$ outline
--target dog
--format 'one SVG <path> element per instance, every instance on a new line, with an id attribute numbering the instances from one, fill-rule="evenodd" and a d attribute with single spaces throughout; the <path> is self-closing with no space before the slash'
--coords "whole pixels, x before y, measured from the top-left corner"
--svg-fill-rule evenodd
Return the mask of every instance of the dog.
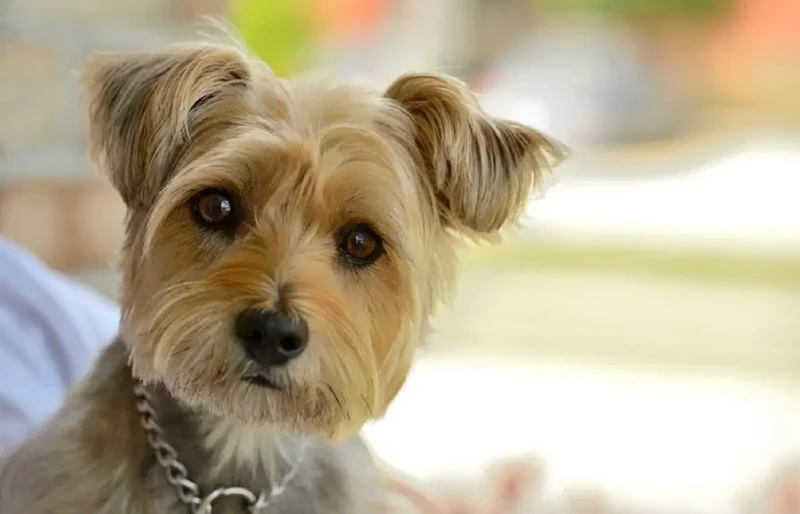
<path id="1" fill-rule="evenodd" d="M 458 243 L 466 239 L 489 240 L 520 217 L 533 190 L 566 153 L 561 145 L 530 127 L 489 116 L 462 81 L 437 73 L 407 73 L 382 90 L 303 79 L 283 80 L 240 45 L 196 41 L 152 53 L 97 56 L 84 67 L 81 80 L 88 102 L 90 153 L 127 205 L 125 241 L 120 253 L 122 319 L 118 338 L 105 348 L 90 372 L 41 431 L 7 456 L 0 471 L 1 514 L 190 514 L 194 513 L 353 514 L 380 512 L 385 491 L 371 454 L 358 433 L 366 422 L 380 418 L 401 388 L 437 306 L 448 298 L 454 284 Z"/>

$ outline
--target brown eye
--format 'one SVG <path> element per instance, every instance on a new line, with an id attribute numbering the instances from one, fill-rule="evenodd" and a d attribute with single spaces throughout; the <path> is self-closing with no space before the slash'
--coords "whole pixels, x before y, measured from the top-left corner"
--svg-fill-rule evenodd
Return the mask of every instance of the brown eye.
<path id="1" fill-rule="evenodd" d="M 382 253 L 382 245 L 381 240 L 377 234 L 368 225 L 360 224 L 348 228 L 343 231 L 340 240 L 339 249 L 344 258 L 352 264 L 359 266 L 364 266 L 370 264 L 378 259 Z"/>
<path id="2" fill-rule="evenodd" d="M 230 194 L 224 191 L 210 189 L 202 191 L 194 196 L 190 202 L 191 211 L 195 222 L 204 228 L 215 229 L 230 229 L 234 227 L 234 205 Z"/>

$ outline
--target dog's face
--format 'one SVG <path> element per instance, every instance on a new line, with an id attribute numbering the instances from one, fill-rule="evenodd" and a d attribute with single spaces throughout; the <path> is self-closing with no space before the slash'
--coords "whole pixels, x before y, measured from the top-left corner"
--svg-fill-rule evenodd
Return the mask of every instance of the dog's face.
<path id="1" fill-rule="evenodd" d="M 129 208 L 127 243 L 123 253 L 123 336 L 129 346 L 134 373 L 145 381 L 162 382 L 173 395 L 196 408 L 251 423 L 270 423 L 291 430 L 333 438 L 344 437 L 382 414 L 403 383 L 434 307 L 450 290 L 455 265 L 454 245 L 459 236 L 489 237 L 521 213 L 533 185 L 560 151 L 533 129 L 486 116 L 460 81 L 439 75 L 404 75 L 382 93 L 354 87 L 282 81 L 240 49 L 211 45 L 185 45 L 161 53 L 98 58 L 85 69 L 84 80 L 90 102 L 90 135 L 93 151 Z"/>

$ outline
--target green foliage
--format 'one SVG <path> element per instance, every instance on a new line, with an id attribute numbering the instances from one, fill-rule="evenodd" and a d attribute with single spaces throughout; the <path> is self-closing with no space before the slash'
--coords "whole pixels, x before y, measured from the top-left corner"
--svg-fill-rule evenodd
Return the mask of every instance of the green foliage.
<path id="1" fill-rule="evenodd" d="M 269 65 L 277 75 L 284 76 L 292 74 L 302 67 L 303 54 L 308 48 L 314 35 L 313 20 L 304 3 L 296 0 L 232 0 L 230 7 L 230 18 L 242 35 L 250 50 Z"/>
<path id="2" fill-rule="evenodd" d="M 607 13 L 640 18 L 647 18 L 656 19 L 660 18 L 689 17 L 699 18 L 715 16 L 723 12 L 732 4 L 732 0 L 536 0 L 539 5 L 544 4 L 549 7 L 563 9 L 577 9 L 582 11 Z"/>

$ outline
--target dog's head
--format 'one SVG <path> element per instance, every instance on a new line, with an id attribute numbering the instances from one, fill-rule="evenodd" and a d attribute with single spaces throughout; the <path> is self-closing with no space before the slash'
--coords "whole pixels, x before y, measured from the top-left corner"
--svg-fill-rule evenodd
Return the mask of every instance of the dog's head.
<path id="1" fill-rule="evenodd" d="M 288 429 L 335 438 L 354 432 L 366 421 L 380 416 L 402 385 L 435 306 L 450 290 L 455 266 L 454 246 L 459 236 L 489 237 L 521 214 L 533 186 L 560 150 L 533 129 L 486 115 L 462 82 L 436 74 L 409 74 L 397 79 L 386 91 L 276 79 L 264 65 L 239 48 L 191 43 L 158 53 L 97 58 L 83 72 L 90 103 L 90 138 L 94 155 L 129 208 L 127 242 L 123 252 L 123 336 L 129 346 L 134 373 L 144 381 L 162 382 L 173 395 L 196 408 L 254 423 L 272 423 Z"/>

